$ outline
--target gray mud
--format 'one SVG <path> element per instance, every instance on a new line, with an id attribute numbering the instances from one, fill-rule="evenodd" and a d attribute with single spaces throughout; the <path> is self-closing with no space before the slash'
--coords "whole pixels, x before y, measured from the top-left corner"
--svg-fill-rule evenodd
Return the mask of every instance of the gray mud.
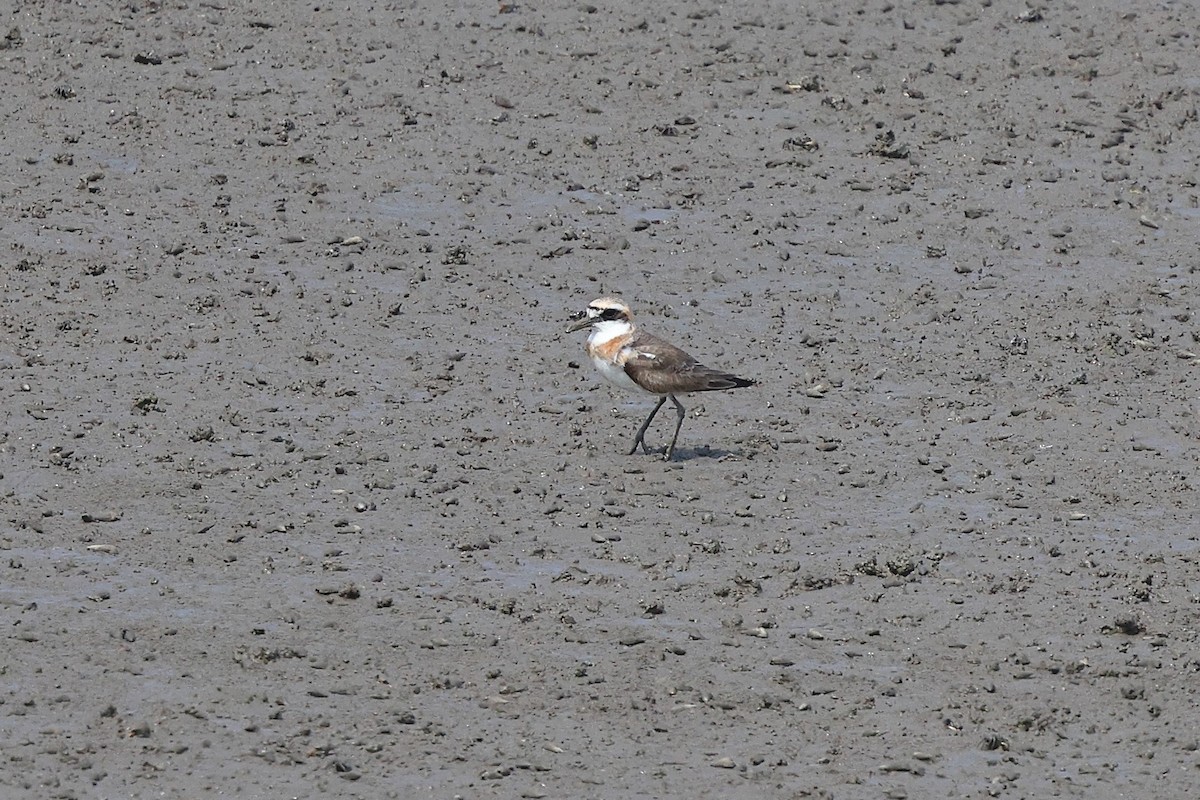
<path id="1" fill-rule="evenodd" d="M 1196 455 L 1199 51 L 1200 10 L 1192 3 L 838 2 L 475 4 L 45 3 L 17 3 L 0 44 L 3 96 L 0 532 L 0 794 L 6 797 L 1044 798 L 1195 797 L 1200 754 Z M 570 313 L 609 292 L 630 300 L 641 323 L 709 363 L 761 381 L 755 389 L 690 397 L 676 463 L 624 454 L 652 400 L 622 395 L 598 378 L 565 328 Z M 662 445 L 670 413 L 650 433 Z"/>

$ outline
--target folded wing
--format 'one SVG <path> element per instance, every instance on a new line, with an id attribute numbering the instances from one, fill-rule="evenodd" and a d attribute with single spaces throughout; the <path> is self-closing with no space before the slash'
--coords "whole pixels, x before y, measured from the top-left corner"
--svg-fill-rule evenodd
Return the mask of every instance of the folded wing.
<path id="1" fill-rule="evenodd" d="M 692 356 L 668 342 L 648 334 L 641 334 L 636 341 L 628 346 L 624 367 L 626 374 L 645 389 L 656 394 L 667 394 L 721 390 L 753 386 L 754 381 L 738 377 L 730 373 L 710 368 L 698 363 Z"/>

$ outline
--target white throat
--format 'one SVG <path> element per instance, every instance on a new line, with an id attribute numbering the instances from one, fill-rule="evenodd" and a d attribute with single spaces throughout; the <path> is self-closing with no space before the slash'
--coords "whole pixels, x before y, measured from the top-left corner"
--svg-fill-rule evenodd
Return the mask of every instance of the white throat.
<path id="1" fill-rule="evenodd" d="M 592 347 L 598 347 L 616 338 L 626 335 L 632 331 L 633 325 L 625 320 L 602 320 L 594 323 L 593 328 L 588 338 L 588 344 Z"/>

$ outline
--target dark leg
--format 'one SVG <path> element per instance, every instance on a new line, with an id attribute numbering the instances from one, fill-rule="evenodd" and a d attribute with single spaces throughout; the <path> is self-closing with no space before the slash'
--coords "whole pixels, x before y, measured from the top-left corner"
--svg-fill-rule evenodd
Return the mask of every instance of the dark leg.
<path id="1" fill-rule="evenodd" d="M 639 444 L 641 444 L 644 453 L 650 453 L 644 441 L 644 436 L 653 419 L 667 399 L 667 396 L 662 396 L 641 426 L 638 431 L 632 448 L 628 454 L 632 455 L 636 453 Z"/>
<path id="2" fill-rule="evenodd" d="M 673 394 L 668 395 L 676 407 L 677 415 L 677 422 L 673 437 L 665 455 L 665 460 L 669 462 L 672 458 L 679 432 L 686 413 L 684 407 Z"/>

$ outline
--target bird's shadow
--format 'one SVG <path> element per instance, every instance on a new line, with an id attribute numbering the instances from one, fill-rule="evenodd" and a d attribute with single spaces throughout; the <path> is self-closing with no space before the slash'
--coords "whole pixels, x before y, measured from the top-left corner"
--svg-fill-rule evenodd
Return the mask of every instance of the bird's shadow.
<path id="1" fill-rule="evenodd" d="M 740 450 L 732 450 L 704 445 L 693 447 L 679 446 L 677 445 L 671 461 L 664 461 L 665 447 L 659 448 L 652 447 L 648 454 L 639 451 L 630 457 L 640 457 L 646 459 L 656 459 L 666 464 L 680 464 L 695 461 L 704 460 L 721 461 L 726 459 L 735 458 L 739 460 L 747 460 L 747 454 Z"/>

